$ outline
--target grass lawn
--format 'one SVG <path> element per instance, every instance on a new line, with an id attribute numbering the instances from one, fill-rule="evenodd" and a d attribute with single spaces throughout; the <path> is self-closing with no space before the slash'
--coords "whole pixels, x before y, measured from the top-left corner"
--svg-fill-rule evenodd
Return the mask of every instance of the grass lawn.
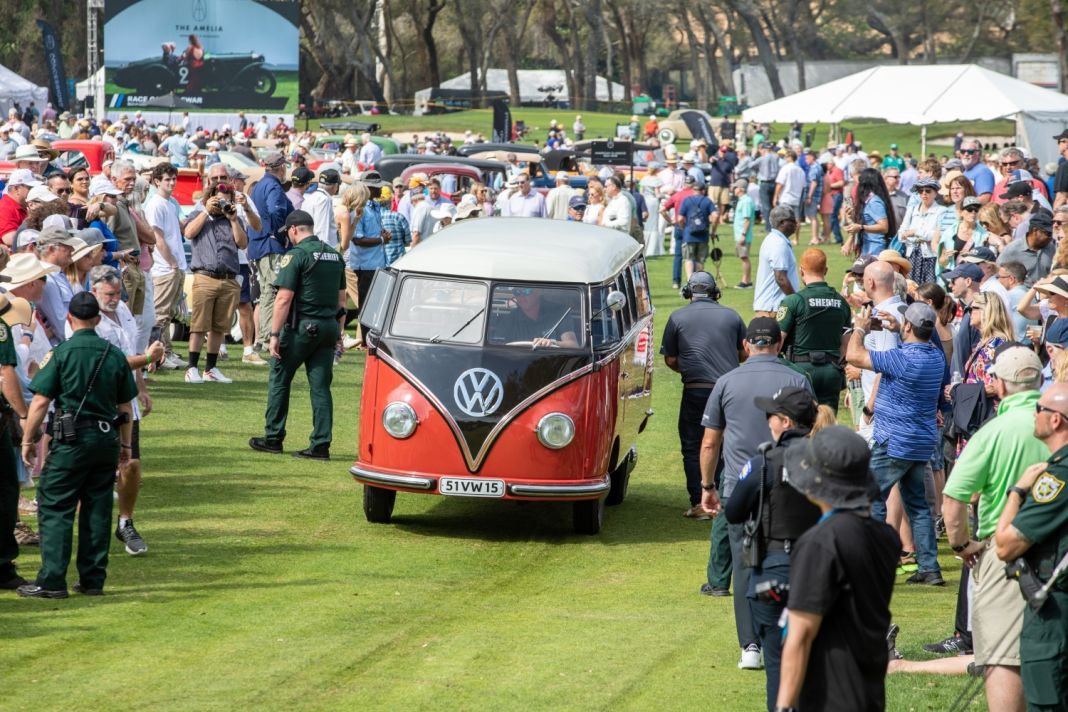
<path id="1" fill-rule="evenodd" d="M 151 550 L 132 559 L 113 541 L 106 597 L 49 601 L 0 596 L 0 669 L 4 669 L 4 709 L 284 710 L 431 709 L 664 709 L 763 710 L 764 674 L 740 671 L 730 599 L 702 598 L 710 525 L 682 518 L 687 503 L 675 425 L 680 389 L 677 376 L 657 361 L 654 395 L 655 416 L 640 441 L 641 455 L 625 504 L 609 510 L 601 536 L 572 535 L 569 506 L 477 501 L 401 494 L 392 525 L 370 525 L 362 517 L 360 491 L 346 471 L 357 452 L 358 403 L 363 357 L 353 353 L 336 369 L 333 462 L 313 463 L 249 451 L 247 437 L 261 433 L 266 371 L 232 361 L 220 363 L 235 384 L 187 386 L 176 371 L 155 376 L 155 410 L 143 425 L 146 478 L 135 519 Z M 896 586 L 892 606 L 906 656 L 922 658 L 921 645 L 951 633 L 960 563 L 942 545 L 945 588 Z M 888 682 L 889 710 L 946 709 L 967 683 L 965 679 L 899 675 Z M 681 300 L 670 284 L 670 257 L 650 260 L 658 334 Z M 305 380 L 297 377 L 287 448 L 302 448 L 311 422 Z M 752 292 L 724 288 L 724 302 L 749 316 Z M 32 578 L 39 561 L 36 548 L 22 549 L 21 573 Z M 739 281 L 738 263 L 732 256 L 723 263 L 723 285 Z M 847 260 L 831 250 L 832 277 L 839 279 Z"/>
<path id="2" fill-rule="evenodd" d="M 478 109 L 433 116 L 381 115 L 348 117 L 355 120 L 376 122 L 381 125 L 380 133 L 404 132 L 431 133 L 436 131 L 461 132 L 467 129 L 490 136 L 492 125 L 492 109 Z M 629 122 L 630 115 L 537 108 L 519 107 L 512 111 L 513 120 L 523 120 L 532 130 L 527 139 L 544 142 L 550 121 L 554 119 L 563 124 L 569 136 L 576 113 L 580 112 L 587 127 L 586 139 L 593 139 L 614 136 L 616 124 Z M 902 153 L 910 152 L 918 156 L 920 149 L 920 127 L 873 121 L 850 121 L 842 125 L 853 130 L 866 149 L 885 153 L 891 143 L 898 143 Z M 962 122 L 932 125 L 928 127 L 928 151 L 939 154 L 952 152 L 948 146 L 933 147 L 930 143 L 933 139 L 951 137 L 961 130 L 970 135 L 1014 136 L 1013 121 L 1003 120 L 986 122 Z M 827 143 L 830 126 L 825 124 L 806 125 L 805 130 L 815 129 L 814 147 L 824 147 Z M 789 124 L 773 124 L 771 138 L 776 141 L 788 134 Z M 679 147 L 688 151 L 688 141 L 678 141 Z M 313 130 L 317 129 L 320 120 L 314 120 L 309 123 Z M 324 119 L 324 121 L 339 121 L 345 119 Z"/>

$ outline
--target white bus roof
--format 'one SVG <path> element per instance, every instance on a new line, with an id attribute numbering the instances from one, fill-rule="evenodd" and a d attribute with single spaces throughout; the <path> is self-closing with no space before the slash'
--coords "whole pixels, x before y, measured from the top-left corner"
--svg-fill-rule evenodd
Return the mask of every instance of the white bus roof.
<path id="1" fill-rule="evenodd" d="M 399 271 L 500 280 L 523 280 L 539 282 L 587 283 L 597 284 L 613 278 L 643 248 L 630 235 L 614 229 L 576 222 L 536 218 L 491 217 L 464 220 L 450 225 L 419 244 L 391 266 Z"/>

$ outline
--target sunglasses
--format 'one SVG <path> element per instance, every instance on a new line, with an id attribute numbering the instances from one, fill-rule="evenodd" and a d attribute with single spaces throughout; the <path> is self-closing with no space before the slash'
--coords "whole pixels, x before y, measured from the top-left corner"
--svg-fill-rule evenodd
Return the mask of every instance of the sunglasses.
<path id="1" fill-rule="evenodd" d="M 1035 406 L 1035 410 L 1036 414 L 1040 414 L 1043 412 L 1048 412 L 1052 414 L 1057 414 L 1063 417 L 1068 417 L 1062 412 L 1052 408 L 1048 407 L 1036 402 Z"/>
<path id="2" fill-rule="evenodd" d="M 935 189 L 931 188 L 922 188 L 917 191 L 922 194 L 927 193 L 935 193 L 936 191 Z"/>
<path id="3" fill-rule="evenodd" d="M 1020 159 L 1013 161 L 1009 161 L 1001 162 L 1000 165 L 1004 167 L 1009 167 L 1017 165 L 1021 163 Z"/>
<path id="4" fill-rule="evenodd" d="M 534 288 L 514 288 L 512 293 L 516 296 L 531 296 L 534 292 Z"/>
<path id="5" fill-rule="evenodd" d="M 980 209 L 979 207 L 975 206 L 971 206 L 962 209 L 963 211 L 973 213 L 978 213 Z"/>
<path id="6" fill-rule="evenodd" d="M 57 189 L 53 192 L 58 195 L 71 195 L 73 191 L 69 188 L 63 188 L 61 189 Z"/>
<path id="7" fill-rule="evenodd" d="M 977 149 L 962 149 L 961 148 L 960 153 L 968 155 L 970 155 L 978 153 L 980 151 Z"/>

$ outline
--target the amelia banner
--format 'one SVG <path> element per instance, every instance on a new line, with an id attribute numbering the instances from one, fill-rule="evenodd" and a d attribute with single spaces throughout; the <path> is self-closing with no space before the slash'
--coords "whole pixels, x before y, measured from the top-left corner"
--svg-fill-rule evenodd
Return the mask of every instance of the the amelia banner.
<path id="1" fill-rule="evenodd" d="M 104 54 L 108 108 L 168 108 L 180 110 L 244 110 L 291 114 L 297 111 L 299 84 L 299 0 L 107 0 L 105 7 Z"/>

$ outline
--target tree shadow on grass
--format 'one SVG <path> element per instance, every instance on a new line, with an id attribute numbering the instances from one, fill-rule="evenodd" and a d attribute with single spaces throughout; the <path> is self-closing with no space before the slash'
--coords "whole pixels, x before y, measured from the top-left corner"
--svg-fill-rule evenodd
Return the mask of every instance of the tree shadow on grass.
<path id="1" fill-rule="evenodd" d="M 698 522 L 680 517 L 681 507 L 652 488 L 632 488 L 624 502 L 620 506 L 607 507 L 601 532 L 594 536 L 574 534 L 572 526 L 572 502 L 475 501 L 461 498 L 435 497 L 436 503 L 417 515 L 405 512 L 403 498 L 418 496 L 398 493 L 399 512 L 395 511 L 392 521 L 394 526 L 404 531 L 421 536 L 480 539 L 486 541 L 533 541 L 545 543 L 573 543 L 586 541 L 591 544 L 612 546 L 639 543 L 666 542 L 695 542 L 708 540 L 710 522 Z"/>

